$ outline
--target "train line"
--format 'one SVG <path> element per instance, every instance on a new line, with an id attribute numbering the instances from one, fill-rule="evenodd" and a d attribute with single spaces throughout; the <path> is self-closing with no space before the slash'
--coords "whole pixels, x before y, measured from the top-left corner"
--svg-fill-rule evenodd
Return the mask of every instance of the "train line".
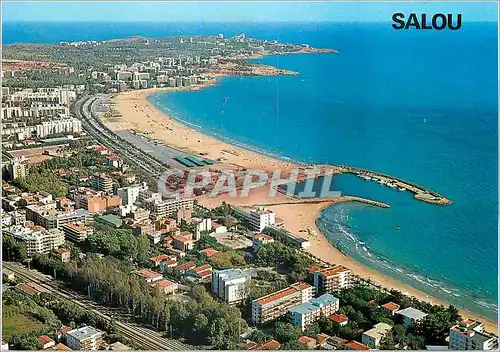
<path id="1" fill-rule="evenodd" d="M 188 350 L 193 348 L 176 340 L 173 340 L 162 337 L 160 333 L 153 330 L 128 323 L 121 322 L 114 319 L 117 332 L 135 342 L 146 350 Z M 13 272 L 19 277 L 29 282 L 33 282 L 53 295 L 59 298 L 72 301 L 79 306 L 94 313 L 109 322 L 113 318 L 92 307 L 94 302 L 84 300 L 77 294 L 51 286 L 48 279 L 44 280 L 36 276 L 33 272 L 27 273 L 25 269 L 18 267 L 11 263 L 4 263 L 3 266 Z"/>

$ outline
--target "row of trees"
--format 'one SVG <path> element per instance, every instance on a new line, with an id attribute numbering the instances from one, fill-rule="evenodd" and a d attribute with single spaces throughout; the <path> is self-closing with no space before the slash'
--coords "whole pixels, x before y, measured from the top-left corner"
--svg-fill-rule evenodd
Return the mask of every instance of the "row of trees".
<path id="1" fill-rule="evenodd" d="M 80 263 L 79 267 L 61 263 L 45 255 L 37 255 L 33 261 L 33 265 L 43 271 L 52 275 L 55 271 L 58 278 L 67 282 L 70 287 L 80 292 L 87 294 L 97 301 L 107 306 L 122 308 L 135 317 L 137 321 L 151 326 L 161 331 L 169 331 L 172 336 L 186 338 L 190 343 L 200 345 L 209 345 L 219 348 L 229 348 L 238 342 L 240 333 L 244 332 L 247 326 L 238 309 L 214 300 L 205 290 L 202 286 L 194 286 L 185 302 L 171 301 L 162 293 L 153 289 L 147 284 L 131 273 L 135 268 L 130 261 L 109 257 L 101 259 L 90 256 Z"/>

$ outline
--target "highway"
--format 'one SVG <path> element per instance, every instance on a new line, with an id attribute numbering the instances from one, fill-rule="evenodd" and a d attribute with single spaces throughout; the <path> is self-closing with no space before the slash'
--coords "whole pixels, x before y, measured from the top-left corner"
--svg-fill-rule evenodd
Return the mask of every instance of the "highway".
<path id="1" fill-rule="evenodd" d="M 131 144 L 110 130 L 99 121 L 92 112 L 94 104 L 100 99 L 99 96 L 85 96 L 73 104 L 72 111 L 76 118 L 80 120 L 85 130 L 99 142 L 123 158 L 126 162 L 137 166 L 152 176 L 158 176 L 166 169 L 166 165 L 161 161 Z"/>
<path id="2" fill-rule="evenodd" d="M 40 286 L 51 294 L 58 298 L 69 300 L 82 307 L 94 313 L 107 321 L 112 320 L 109 315 L 112 310 L 100 306 L 95 302 L 87 299 L 76 293 L 60 287 L 55 288 L 56 282 L 47 276 L 34 270 L 29 270 L 17 263 L 3 262 L 1 266 L 11 271 L 19 278 L 29 282 L 33 282 Z M 164 338 L 161 333 L 132 323 L 118 321 L 114 316 L 113 318 L 118 333 L 137 343 L 144 350 L 188 350 L 193 349 L 193 347 L 182 343 L 176 340 Z"/>

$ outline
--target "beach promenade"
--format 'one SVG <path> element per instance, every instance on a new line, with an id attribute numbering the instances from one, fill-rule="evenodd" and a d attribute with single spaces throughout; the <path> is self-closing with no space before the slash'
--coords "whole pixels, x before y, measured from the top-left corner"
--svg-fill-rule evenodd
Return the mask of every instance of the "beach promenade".
<path id="1" fill-rule="evenodd" d="M 277 159 L 240 147 L 226 143 L 181 124 L 157 109 L 147 98 L 151 93 L 173 91 L 173 88 L 147 89 L 127 92 L 118 95 L 115 100 L 115 105 L 121 116 L 101 121 L 112 131 L 134 130 L 138 132 L 152 131 L 151 138 L 163 141 L 165 144 L 192 155 L 200 155 L 211 160 L 225 160 L 210 167 L 223 170 L 229 168 L 248 169 L 260 169 L 270 173 L 278 169 L 286 173 L 297 168 L 304 168 L 304 166 Z M 364 279 L 369 279 L 384 287 L 397 289 L 408 294 L 432 303 L 444 303 L 422 292 L 364 266 L 342 253 L 332 245 L 316 226 L 316 221 L 322 210 L 333 204 L 351 201 L 362 201 L 366 203 L 377 200 L 366 200 L 356 197 L 339 197 L 327 200 L 314 199 L 302 200 L 289 197 L 278 192 L 275 197 L 269 197 L 269 186 L 250 190 L 249 197 L 232 197 L 228 194 L 223 194 L 215 198 L 203 196 L 198 199 L 199 204 L 210 207 L 218 206 L 223 201 L 233 205 L 250 206 L 260 204 L 265 205 L 284 221 L 287 230 L 310 241 L 312 246 L 307 251 L 326 262 L 342 264 L 351 269 L 357 275 Z M 497 323 L 477 316 L 469 312 L 461 311 L 462 316 L 485 321 L 488 330 L 497 330 Z M 411 183 L 386 175 L 373 173 L 378 179 L 399 182 L 399 186 L 405 186 L 410 193 Z M 331 166 L 335 173 L 342 172 L 351 173 L 362 172 L 361 169 Z M 418 186 L 414 193 L 425 197 L 426 190 L 433 198 L 438 194 Z"/>

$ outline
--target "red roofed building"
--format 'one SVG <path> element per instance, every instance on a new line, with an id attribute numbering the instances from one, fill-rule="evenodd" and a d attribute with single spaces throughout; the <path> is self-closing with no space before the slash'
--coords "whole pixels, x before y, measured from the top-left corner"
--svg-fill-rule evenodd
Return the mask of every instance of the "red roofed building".
<path id="1" fill-rule="evenodd" d="M 163 254 L 158 256 L 152 257 L 150 259 L 154 267 L 160 266 L 160 265 L 164 264 L 168 267 L 173 267 L 177 265 L 177 260 L 175 255 L 169 255 Z"/>
<path id="2" fill-rule="evenodd" d="M 220 252 L 212 248 L 207 248 L 205 249 L 199 251 L 199 252 L 206 255 L 206 256 L 210 258 L 211 257 L 216 254 Z"/>
<path id="3" fill-rule="evenodd" d="M 37 339 L 42 349 L 47 349 L 52 347 L 55 346 L 55 341 L 51 338 L 46 335 L 42 335 L 42 336 L 37 337 Z"/>
<path id="4" fill-rule="evenodd" d="M 348 317 L 346 315 L 340 314 L 333 314 L 328 317 L 330 320 L 343 326 L 347 325 L 348 321 Z"/>
<path id="5" fill-rule="evenodd" d="M 370 350 L 372 349 L 368 346 L 362 343 L 358 342 L 354 340 L 352 340 L 344 344 L 344 349 L 347 350 Z"/>
<path id="6" fill-rule="evenodd" d="M 57 332 L 57 339 L 60 341 L 65 334 L 70 331 L 73 330 L 71 327 L 65 327 L 61 329 Z"/>
<path id="7" fill-rule="evenodd" d="M 298 339 L 298 343 L 306 346 L 308 350 L 309 349 L 312 349 L 316 347 L 316 340 L 308 336 L 302 336 Z"/>
<path id="8" fill-rule="evenodd" d="M 204 280 L 208 278 L 211 278 L 212 274 L 212 266 L 208 264 L 205 264 L 190 270 L 190 273 L 195 277 L 199 279 Z"/>
<path id="9" fill-rule="evenodd" d="M 67 346 L 62 343 L 60 343 L 56 344 L 52 349 L 54 350 L 65 351 L 71 351 L 71 349 Z"/>
<path id="10" fill-rule="evenodd" d="M 399 310 L 400 309 L 400 305 L 397 304 L 392 302 L 390 302 L 383 304 L 381 307 L 385 313 L 391 316 L 394 316 L 395 312 Z"/>
<path id="11" fill-rule="evenodd" d="M 272 339 L 267 341 L 262 344 L 257 344 L 252 346 L 247 350 L 278 350 L 281 346 L 279 342 L 275 340 Z"/>
<path id="12" fill-rule="evenodd" d="M 152 287 L 159 289 L 161 291 L 166 294 L 174 294 L 178 287 L 178 285 L 174 282 L 165 279 L 152 283 Z"/>
<path id="13" fill-rule="evenodd" d="M 325 293 L 333 293 L 339 290 L 350 287 L 352 283 L 352 271 L 349 269 L 341 265 L 334 265 L 334 266 L 327 268 L 322 269 L 318 271 L 314 272 L 313 276 L 314 286 L 316 290 L 316 294 L 321 295 Z"/>
<path id="14" fill-rule="evenodd" d="M 177 266 L 176 269 L 177 270 L 182 273 L 184 273 L 184 272 L 195 268 L 196 266 L 197 265 L 193 262 L 186 262 L 188 263 L 184 263 Z"/>
<path id="15" fill-rule="evenodd" d="M 55 251 L 59 257 L 62 263 L 66 263 L 70 261 L 71 257 L 71 253 L 69 249 L 65 248 L 56 248 Z"/>
<path id="16" fill-rule="evenodd" d="M 153 271 L 149 269 L 143 268 L 144 269 L 139 269 L 133 272 L 146 282 L 151 284 L 152 283 L 156 282 L 163 279 L 163 275 L 159 273 Z"/>

